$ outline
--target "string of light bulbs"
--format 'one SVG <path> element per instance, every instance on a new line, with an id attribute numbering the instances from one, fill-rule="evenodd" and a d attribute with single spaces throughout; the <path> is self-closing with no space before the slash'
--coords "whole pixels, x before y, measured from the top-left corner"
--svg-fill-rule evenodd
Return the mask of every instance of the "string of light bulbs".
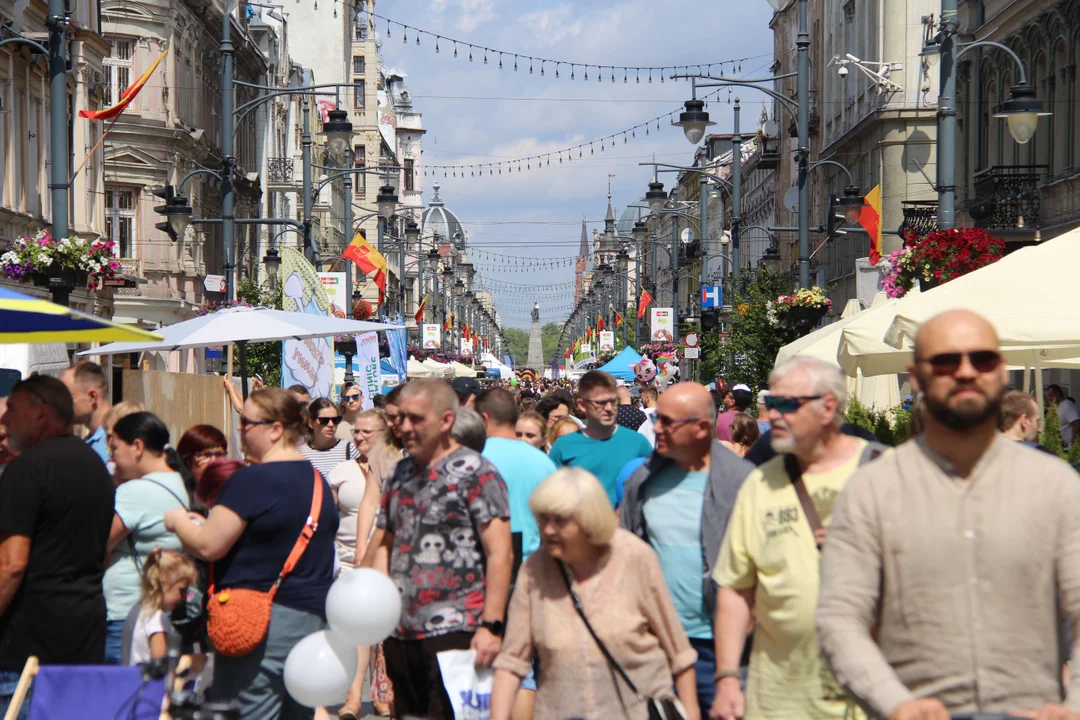
<path id="1" fill-rule="evenodd" d="M 500 289 L 513 290 L 554 290 L 571 289 L 575 285 L 573 280 L 560 283 L 536 283 L 532 284 L 520 283 L 484 278 L 483 283 L 487 290 L 496 290 Z"/>

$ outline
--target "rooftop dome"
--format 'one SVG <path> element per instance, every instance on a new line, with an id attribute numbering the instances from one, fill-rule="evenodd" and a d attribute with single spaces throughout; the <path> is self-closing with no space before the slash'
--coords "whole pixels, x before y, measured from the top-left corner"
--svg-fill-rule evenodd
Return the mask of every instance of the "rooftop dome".
<path id="1" fill-rule="evenodd" d="M 647 203 L 643 198 L 637 201 L 628 205 L 619 218 L 617 225 L 617 234 L 628 236 L 632 234 L 635 223 L 645 217 L 649 214 L 649 208 Z"/>
<path id="2" fill-rule="evenodd" d="M 465 230 L 456 215 L 446 207 L 439 194 L 440 186 L 436 181 L 433 185 L 433 196 L 422 216 L 422 224 L 421 231 L 423 237 L 438 236 L 438 244 L 454 241 L 457 235 L 462 242 L 465 238 Z"/>

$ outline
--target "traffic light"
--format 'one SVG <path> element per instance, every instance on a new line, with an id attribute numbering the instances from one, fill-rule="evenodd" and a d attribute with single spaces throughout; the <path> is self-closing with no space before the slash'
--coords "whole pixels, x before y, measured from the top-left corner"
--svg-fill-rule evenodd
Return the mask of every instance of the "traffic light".
<path id="1" fill-rule="evenodd" d="M 155 213 L 162 215 L 165 221 L 155 224 L 156 229 L 166 232 L 174 242 L 184 233 L 191 219 L 193 211 L 185 197 L 174 193 L 174 189 L 170 184 L 160 188 L 156 188 L 152 190 L 153 195 L 165 201 L 164 205 L 154 207 Z"/>
<path id="2" fill-rule="evenodd" d="M 715 309 L 703 309 L 701 315 L 701 327 L 703 331 L 713 330 L 719 325 L 719 311 Z"/>
<path id="3" fill-rule="evenodd" d="M 832 238 L 845 232 L 840 229 L 846 222 L 846 218 L 839 206 L 839 198 L 835 195 L 830 195 L 828 209 L 826 217 L 826 238 Z"/>

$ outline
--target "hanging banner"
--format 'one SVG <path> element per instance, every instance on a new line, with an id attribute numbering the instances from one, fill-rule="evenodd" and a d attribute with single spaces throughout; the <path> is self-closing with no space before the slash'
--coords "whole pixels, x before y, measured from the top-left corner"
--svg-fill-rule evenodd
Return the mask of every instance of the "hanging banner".
<path id="1" fill-rule="evenodd" d="M 306 388 L 312 398 L 330 397 L 333 389 L 334 373 L 333 355 L 330 338 L 283 341 L 282 353 L 281 388 L 299 384 Z M 291 247 L 281 247 L 282 310 L 321 316 L 329 314 L 331 304 L 321 281 L 314 268 L 300 252 Z"/>
<path id="2" fill-rule="evenodd" d="M 461 341 L 461 354 L 466 356 L 471 357 L 473 353 L 473 342 L 471 339 L 467 339 L 463 338 Z"/>
<path id="3" fill-rule="evenodd" d="M 345 272 L 318 272 L 318 276 L 331 304 L 329 315 L 343 319 L 347 318 L 347 301 L 345 289 L 346 277 Z"/>
<path id="4" fill-rule="evenodd" d="M 423 324 L 422 329 L 423 334 L 422 341 L 422 347 L 426 350 L 438 350 L 441 346 L 441 327 L 437 324 Z"/>
<path id="5" fill-rule="evenodd" d="M 356 374 L 356 381 L 360 386 L 364 396 L 362 407 L 366 410 L 374 407 L 373 398 L 381 392 L 381 372 L 379 352 L 378 334 L 374 331 L 356 336 L 358 370 Z"/>
<path id="6" fill-rule="evenodd" d="M 599 353 L 612 352 L 615 350 L 615 335 L 614 331 L 601 331 L 599 334 Z"/>
<path id="7" fill-rule="evenodd" d="M 651 308 L 651 333 L 650 338 L 651 342 L 672 342 L 674 338 L 673 317 L 673 308 Z"/>
<path id="8" fill-rule="evenodd" d="M 401 326 L 401 329 L 384 331 L 386 336 L 389 354 L 390 365 L 399 376 L 405 377 L 407 373 L 407 339 L 406 330 L 403 326 L 399 312 L 393 321 L 384 316 L 384 322 Z"/>

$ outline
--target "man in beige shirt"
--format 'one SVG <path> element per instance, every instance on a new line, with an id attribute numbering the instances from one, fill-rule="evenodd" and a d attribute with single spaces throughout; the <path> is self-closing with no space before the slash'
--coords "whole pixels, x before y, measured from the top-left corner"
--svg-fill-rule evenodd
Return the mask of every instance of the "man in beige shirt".
<path id="1" fill-rule="evenodd" d="M 995 430 L 1007 376 L 996 333 L 986 320 L 969 311 L 948 311 L 924 323 L 916 339 L 910 380 L 926 399 L 926 432 L 857 472 L 838 499 L 822 557 L 820 593 L 816 620 L 820 644 L 837 678 L 872 716 L 900 720 L 947 720 L 950 713 L 1023 713 L 1045 720 L 1075 720 L 1080 703 L 1076 673 L 1067 691 L 1062 686 L 1062 611 L 1074 627 L 1080 627 L 1080 479 L 1065 462 L 1006 438 Z"/>

